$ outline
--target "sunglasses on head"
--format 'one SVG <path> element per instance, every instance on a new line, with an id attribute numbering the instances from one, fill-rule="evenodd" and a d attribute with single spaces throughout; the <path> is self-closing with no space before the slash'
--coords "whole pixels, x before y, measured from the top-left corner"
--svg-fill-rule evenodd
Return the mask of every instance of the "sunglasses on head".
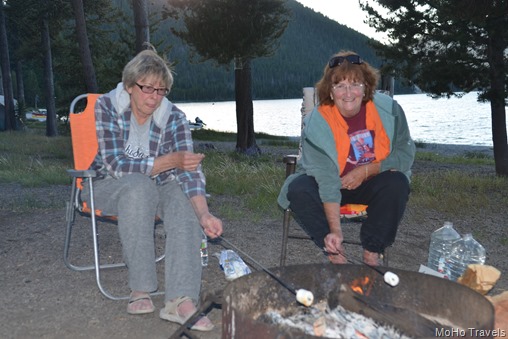
<path id="1" fill-rule="evenodd" d="M 331 58 L 329 62 L 329 68 L 333 68 L 342 64 L 345 60 L 352 64 L 354 64 L 358 65 L 363 63 L 363 61 L 360 56 L 356 55 L 348 55 L 346 56 L 336 56 Z"/>

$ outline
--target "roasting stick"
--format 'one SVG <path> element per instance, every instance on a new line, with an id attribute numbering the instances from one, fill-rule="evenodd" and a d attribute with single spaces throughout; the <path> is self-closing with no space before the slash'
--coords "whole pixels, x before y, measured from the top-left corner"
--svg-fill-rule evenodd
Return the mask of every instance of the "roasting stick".
<path id="1" fill-rule="evenodd" d="M 274 279 L 280 284 L 287 289 L 296 296 L 296 300 L 300 303 L 308 307 L 312 305 L 314 297 L 312 292 L 304 289 L 295 289 L 290 285 L 279 278 L 279 277 L 255 260 L 249 255 L 243 251 L 238 248 L 229 241 L 220 235 L 219 238 L 232 248 L 241 253 L 260 268 L 266 273 Z"/>
<path id="2" fill-rule="evenodd" d="M 390 271 L 383 271 L 377 267 L 375 266 L 370 265 L 364 262 L 359 262 L 355 260 L 348 258 L 344 256 L 346 260 L 347 261 L 352 264 L 360 265 L 364 265 L 372 269 L 382 275 L 384 279 L 385 283 L 386 283 L 392 287 L 394 287 L 398 285 L 400 281 L 398 275 Z M 328 253 L 324 247 L 323 252 Z"/>

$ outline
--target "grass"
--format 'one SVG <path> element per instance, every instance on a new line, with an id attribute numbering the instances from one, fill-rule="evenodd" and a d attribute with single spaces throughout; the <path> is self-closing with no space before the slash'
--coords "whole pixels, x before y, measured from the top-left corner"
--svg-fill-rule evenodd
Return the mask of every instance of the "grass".
<path id="1" fill-rule="evenodd" d="M 242 205 L 237 208 L 223 210 L 222 215 L 227 214 L 229 218 L 240 219 L 247 209 L 250 212 L 249 217 L 258 218 L 279 213 L 275 203 L 284 179 L 284 169 L 282 163 L 277 163 L 269 156 L 258 156 L 253 158 L 233 152 L 228 153 L 212 151 L 207 153 L 203 166 L 207 181 L 207 187 L 212 196 L 212 203 L 214 195 L 221 195 L 234 197 L 238 198 L 238 203 Z"/>
<path id="2" fill-rule="evenodd" d="M 51 138 L 46 137 L 39 132 L 15 132 L 4 132 L 0 133 L 0 183 L 10 183 L 14 182 L 31 187 L 44 186 L 58 184 L 67 184 L 71 181 L 66 174 L 65 170 L 72 167 L 72 153 L 69 136 L 62 136 Z"/>
<path id="3" fill-rule="evenodd" d="M 203 167 L 207 180 L 207 188 L 211 196 L 210 202 L 214 209 L 218 209 L 221 216 L 234 220 L 241 220 L 248 213 L 249 219 L 254 220 L 265 217 L 280 216 L 280 211 L 276 203 L 277 196 L 284 179 L 285 168 L 278 156 L 267 154 L 254 157 L 249 157 L 233 152 L 225 152 L 211 149 L 205 150 L 206 156 Z M 498 211 L 503 210 L 508 203 L 508 198 L 505 193 L 508 189 L 508 179 L 495 176 L 494 171 L 489 175 L 457 170 L 435 170 L 419 173 L 412 178 L 412 190 L 410 205 L 416 209 L 430 209 L 443 214 L 458 215 L 471 214 L 493 209 Z M 38 187 L 71 184 L 65 170 L 72 167 L 72 153 L 69 136 L 61 136 L 53 138 L 44 137 L 43 130 L 31 129 L 27 132 L 0 132 L 0 183 L 18 183 L 26 187 Z M 427 152 L 417 152 L 417 160 L 440 164 L 487 165 L 494 167 L 494 160 L 481 154 L 468 154 L 458 157 L 446 157 Z M 288 138 L 257 134 L 258 145 L 286 147 L 292 152 L 298 147 L 298 143 Z M 196 140 L 212 142 L 217 141 L 236 141 L 236 134 L 211 131 L 205 129 L 192 132 Z M 216 204 L 215 197 L 221 197 L 232 204 Z M 35 203 L 28 199 L 24 199 L 28 209 Z M 470 209 L 475 206 L 476 211 Z"/>
<path id="4" fill-rule="evenodd" d="M 496 202 L 500 206 L 506 206 L 508 203 L 508 197 L 506 193 L 508 189 L 508 179 L 492 175 L 470 174 L 455 170 L 445 170 L 443 171 L 434 171 L 426 173 L 419 173 L 413 177 L 411 186 L 412 192 L 411 199 L 412 203 L 420 208 L 423 208 L 455 214 L 462 214 L 464 211 L 464 206 L 473 206 L 480 210 L 489 210 L 492 206 L 492 202 Z"/>
<path id="5" fill-rule="evenodd" d="M 486 154 L 479 152 L 466 152 L 460 156 L 446 156 L 437 154 L 430 152 L 416 152 L 416 160 L 421 160 L 439 163 L 457 164 L 478 165 L 495 165 L 494 159 Z"/>

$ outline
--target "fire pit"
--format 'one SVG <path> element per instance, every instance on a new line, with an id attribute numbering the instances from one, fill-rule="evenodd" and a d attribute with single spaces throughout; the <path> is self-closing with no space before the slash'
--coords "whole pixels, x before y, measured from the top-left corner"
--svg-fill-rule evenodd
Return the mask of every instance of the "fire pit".
<path id="1" fill-rule="evenodd" d="M 292 266 L 274 269 L 273 272 L 296 288 L 303 288 L 313 292 L 316 304 L 324 300 L 333 308 L 339 305 L 350 311 L 362 314 L 384 325 L 393 326 L 409 337 L 436 337 L 440 336 L 477 337 L 479 332 L 486 338 L 494 326 L 494 313 L 492 305 L 485 297 L 466 287 L 444 279 L 409 271 L 389 269 L 400 277 L 399 286 L 391 287 L 385 283 L 381 274 L 364 265 L 311 264 Z M 297 329 L 276 325 L 267 320 L 266 314 L 273 310 L 284 316 L 288 316 L 304 311 L 305 307 L 297 303 L 293 294 L 264 272 L 257 272 L 238 279 L 228 285 L 223 294 L 222 338 L 312 338 L 312 335 L 306 335 Z"/>

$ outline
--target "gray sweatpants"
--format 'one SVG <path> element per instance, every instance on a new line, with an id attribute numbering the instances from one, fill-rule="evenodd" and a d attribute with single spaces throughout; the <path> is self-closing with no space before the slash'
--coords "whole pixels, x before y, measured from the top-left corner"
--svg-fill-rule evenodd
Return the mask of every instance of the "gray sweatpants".
<path id="1" fill-rule="evenodd" d="M 94 182 L 95 208 L 101 210 L 104 215 L 118 215 L 118 227 L 123 250 L 123 256 L 129 272 L 129 286 L 131 290 L 150 292 L 157 290 L 157 280 L 155 258 L 154 231 L 154 219 L 157 214 L 163 221 L 166 234 L 165 255 L 165 301 L 182 296 L 188 296 L 197 302 L 200 293 L 202 269 L 199 250 L 202 233 L 202 229 L 200 225 L 190 202 L 175 180 L 169 182 L 163 185 L 156 185 L 155 181 L 142 174 L 130 174 L 118 179 L 108 178 Z M 82 200 L 86 201 L 89 197 L 88 186 L 84 185 Z"/>

